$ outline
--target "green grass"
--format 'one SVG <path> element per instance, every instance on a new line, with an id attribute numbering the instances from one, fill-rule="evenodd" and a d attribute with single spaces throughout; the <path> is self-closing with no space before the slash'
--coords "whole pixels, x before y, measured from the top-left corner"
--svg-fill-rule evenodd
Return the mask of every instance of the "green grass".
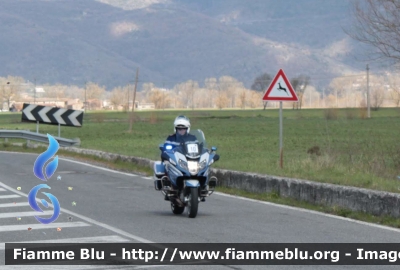
<path id="1" fill-rule="evenodd" d="M 187 111 L 168 110 L 137 112 L 135 114 L 139 121 L 135 122 L 132 133 L 128 133 L 128 114 L 123 112 L 90 112 L 85 114 L 83 128 L 61 127 L 61 136 L 67 138 L 80 138 L 82 143 L 81 147 L 158 160 L 160 155 L 158 144 L 163 142 L 167 136 L 173 132 L 173 119 L 182 112 L 191 118 L 192 128 L 204 130 L 209 145 L 217 146 L 221 159 L 214 166 L 218 168 L 290 177 L 315 181 L 360 187 L 371 189 L 399 192 L 400 182 L 397 178 L 400 173 L 400 142 L 398 138 L 400 133 L 400 111 L 395 108 L 385 108 L 378 111 L 371 111 L 372 119 L 360 119 L 360 109 L 337 110 L 337 120 L 327 120 L 324 115 L 326 111 L 319 109 L 296 110 L 284 109 L 283 116 L 284 165 L 282 170 L 279 165 L 279 113 L 278 109 L 258 110 L 225 110 L 215 111 L 209 110 Z M 1 113 L 0 118 L 0 128 L 9 129 L 29 129 L 36 132 L 36 123 L 20 123 L 21 113 Z M 40 124 L 39 132 L 58 136 L 58 126 Z M 319 146 L 320 155 L 306 153 L 314 146 Z"/>

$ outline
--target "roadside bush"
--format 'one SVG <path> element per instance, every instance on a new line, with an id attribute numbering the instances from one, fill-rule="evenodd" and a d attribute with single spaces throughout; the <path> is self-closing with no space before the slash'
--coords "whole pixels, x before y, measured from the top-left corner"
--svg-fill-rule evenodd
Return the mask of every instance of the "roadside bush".
<path id="1" fill-rule="evenodd" d="M 367 105 L 365 100 L 362 100 L 360 103 L 359 110 L 359 114 L 361 119 L 366 119 L 367 117 Z"/>
<path id="2" fill-rule="evenodd" d="M 330 108 L 326 110 L 324 110 L 324 113 L 325 119 L 330 120 L 337 120 L 338 118 L 338 109 L 336 108 Z"/>
<path id="3" fill-rule="evenodd" d="M 150 116 L 150 123 L 153 124 L 157 123 L 158 122 L 158 118 L 156 113 L 154 112 L 152 112 Z"/>
<path id="4" fill-rule="evenodd" d="M 319 146 L 314 146 L 310 148 L 309 148 L 307 152 L 309 154 L 312 156 L 320 156 L 321 154 Z"/>
<path id="5" fill-rule="evenodd" d="M 346 118 L 350 120 L 355 118 L 355 115 L 353 110 L 351 109 L 346 109 L 345 113 L 346 117 Z"/>
<path id="6" fill-rule="evenodd" d="M 93 118 L 96 123 L 103 123 L 105 119 L 105 114 L 103 113 L 95 113 L 94 115 L 93 113 Z"/>

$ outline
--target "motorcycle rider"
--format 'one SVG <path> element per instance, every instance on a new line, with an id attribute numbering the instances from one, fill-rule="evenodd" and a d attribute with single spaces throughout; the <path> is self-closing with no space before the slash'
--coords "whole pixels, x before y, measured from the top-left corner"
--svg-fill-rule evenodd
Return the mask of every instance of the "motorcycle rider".
<path id="1" fill-rule="evenodd" d="M 189 134 L 191 125 L 190 122 L 189 118 L 183 115 L 180 115 L 175 118 L 174 123 L 174 129 L 175 133 L 171 135 L 168 136 L 163 146 L 167 145 L 178 146 L 183 144 L 188 141 L 196 143 L 198 142 L 198 141 L 195 135 Z M 161 161 L 163 162 L 166 160 L 161 156 Z M 169 200 L 170 199 L 166 196 L 165 195 L 165 200 Z"/>
<path id="2" fill-rule="evenodd" d="M 169 145 L 178 146 L 185 143 L 189 141 L 194 142 L 198 142 L 196 136 L 189 134 L 191 125 L 190 123 L 190 119 L 183 115 L 180 115 L 175 118 L 174 123 L 174 129 L 175 133 L 171 135 L 168 136 L 164 144 L 164 145 L 168 144 Z M 162 161 L 164 161 L 162 157 L 161 156 Z"/>

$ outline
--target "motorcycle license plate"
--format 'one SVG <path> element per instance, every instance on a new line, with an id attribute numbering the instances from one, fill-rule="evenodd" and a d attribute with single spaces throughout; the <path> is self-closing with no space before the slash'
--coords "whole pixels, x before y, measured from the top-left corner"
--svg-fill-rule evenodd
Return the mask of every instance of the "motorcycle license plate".
<path id="1" fill-rule="evenodd" d="M 196 144 L 189 144 L 187 145 L 188 153 L 192 154 L 193 153 L 198 153 L 198 145 Z"/>

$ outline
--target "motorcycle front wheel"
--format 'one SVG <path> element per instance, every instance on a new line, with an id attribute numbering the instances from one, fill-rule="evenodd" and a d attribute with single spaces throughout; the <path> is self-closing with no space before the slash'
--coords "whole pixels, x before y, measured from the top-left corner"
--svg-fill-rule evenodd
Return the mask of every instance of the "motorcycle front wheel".
<path id="1" fill-rule="evenodd" d="M 198 189 L 196 188 L 191 188 L 191 191 L 188 198 L 189 199 L 187 203 L 187 209 L 188 217 L 191 218 L 195 218 L 197 214 L 198 210 Z"/>

